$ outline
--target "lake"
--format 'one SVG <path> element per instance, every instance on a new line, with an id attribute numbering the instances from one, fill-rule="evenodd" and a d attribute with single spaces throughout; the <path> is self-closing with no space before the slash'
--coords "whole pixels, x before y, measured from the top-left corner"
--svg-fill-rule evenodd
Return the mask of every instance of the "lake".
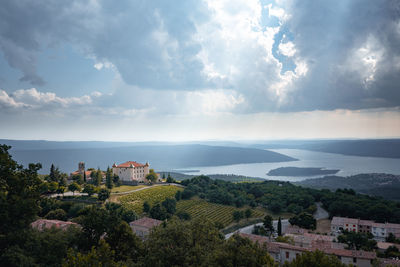
<path id="1" fill-rule="evenodd" d="M 240 164 L 204 167 L 198 167 L 194 166 L 190 168 L 186 168 L 182 171 L 176 168 L 176 171 L 191 175 L 204 174 L 232 174 L 263 178 L 272 180 L 299 181 L 310 178 L 314 178 L 321 177 L 321 175 L 313 176 L 299 176 L 295 177 L 279 176 L 269 176 L 265 175 L 271 170 L 281 167 L 311 167 L 331 169 L 340 169 L 336 176 L 348 176 L 363 173 L 388 173 L 400 175 L 400 159 L 372 157 L 349 156 L 345 155 L 304 150 L 296 149 L 268 149 L 300 160 L 297 161 L 273 163 L 262 163 Z M 195 172 L 189 170 L 199 170 Z"/>

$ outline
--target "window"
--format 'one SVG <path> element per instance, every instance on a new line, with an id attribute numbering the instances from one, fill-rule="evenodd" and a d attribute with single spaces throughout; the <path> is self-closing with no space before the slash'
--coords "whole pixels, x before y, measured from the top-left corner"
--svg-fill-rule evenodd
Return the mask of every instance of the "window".
<path id="1" fill-rule="evenodd" d="M 352 226 L 355 227 L 355 225 Z"/>
<path id="2" fill-rule="evenodd" d="M 353 263 L 357 263 L 357 258 L 354 257 L 353 259 Z"/>
<path id="3" fill-rule="evenodd" d="M 287 260 L 289 257 L 289 253 L 290 252 L 286 251 L 286 256 Z"/>
<path id="4" fill-rule="evenodd" d="M 345 225 L 348 226 L 348 224 Z"/>

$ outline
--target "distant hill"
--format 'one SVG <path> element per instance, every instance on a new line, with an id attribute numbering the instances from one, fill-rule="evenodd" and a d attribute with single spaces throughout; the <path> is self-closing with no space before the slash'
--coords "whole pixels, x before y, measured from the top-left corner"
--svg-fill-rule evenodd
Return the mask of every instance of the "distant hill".
<path id="1" fill-rule="evenodd" d="M 400 175 L 385 174 L 377 173 L 373 173 L 369 174 L 360 174 L 352 176 L 347 177 L 333 176 L 326 176 L 322 178 L 310 179 L 304 180 L 296 183 L 296 184 L 308 187 L 319 189 L 326 189 L 335 190 L 339 188 L 351 188 L 357 192 L 376 196 L 380 196 L 387 199 L 395 200 L 400 201 Z"/>
<path id="2" fill-rule="evenodd" d="M 266 180 L 266 179 L 254 177 L 250 177 L 241 175 L 227 174 L 212 174 L 208 175 L 205 175 L 212 179 L 217 180 L 215 179 L 233 182 L 261 182 Z M 168 172 L 160 171 L 162 172 L 157 172 L 162 176 L 164 173 L 165 177 L 167 177 L 169 173 L 174 179 L 179 181 L 192 178 L 201 175 L 199 174 L 195 174 L 191 175 L 175 172 Z"/>
<path id="3" fill-rule="evenodd" d="M 302 149 L 323 152 L 357 156 L 379 157 L 390 158 L 400 158 L 400 139 L 366 139 L 364 140 L 308 140 L 286 141 L 276 141 L 259 144 L 250 145 L 250 147 L 269 149 L 289 148 L 296 149 Z"/>
<path id="4" fill-rule="evenodd" d="M 320 175 L 335 174 L 340 171 L 338 170 L 330 170 L 319 168 L 310 168 L 290 167 L 282 167 L 275 169 L 271 170 L 266 174 L 269 176 L 311 176 Z"/>
<path id="5" fill-rule="evenodd" d="M 76 148 L 77 144 L 74 142 L 69 142 L 73 148 L 56 148 L 52 145 L 52 149 L 39 149 L 32 147 L 26 150 L 21 149 L 23 144 L 16 142 L 16 149 L 12 148 L 10 152 L 14 159 L 26 166 L 29 163 L 42 163 L 43 167 L 40 173 L 47 173 L 52 163 L 59 167 L 63 172 L 71 172 L 76 170 L 79 161 L 84 161 L 87 168 L 91 167 L 104 169 L 110 166 L 114 163 L 121 163 L 130 160 L 134 160 L 140 162 L 150 162 L 151 166 L 158 170 L 170 170 L 178 168 L 225 165 L 245 163 L 279 162 L 292 161 L 297 160 L 288 156 L 274 152 L 266 150 L 251 148 L 230 147 L 199 145 L 147 145 L 143 144 L 135 146 L 107 147 L 98 147 L 94 148 L 88 147 L 80 148 Z M 104 142 L 103 146 L 107 146 L 107 142 Z M 64 144 L 58 144 L 62 146 L 67 146 Z M 88 144 L 84 141 L 84 146 Z"/>

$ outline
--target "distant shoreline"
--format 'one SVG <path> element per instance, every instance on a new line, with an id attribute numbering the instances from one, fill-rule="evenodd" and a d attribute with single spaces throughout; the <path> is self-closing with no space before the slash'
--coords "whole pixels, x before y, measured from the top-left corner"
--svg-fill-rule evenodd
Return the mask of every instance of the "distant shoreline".
<path id="1" fill-rule="evenodd" d="M 320 168 L 316 168 L 298 167 L 281 167 L 269 171 L 267 174 L 269 176 L 308 176 L 323 175 L 337 174 L 340 170 L 332 170 Z"/>

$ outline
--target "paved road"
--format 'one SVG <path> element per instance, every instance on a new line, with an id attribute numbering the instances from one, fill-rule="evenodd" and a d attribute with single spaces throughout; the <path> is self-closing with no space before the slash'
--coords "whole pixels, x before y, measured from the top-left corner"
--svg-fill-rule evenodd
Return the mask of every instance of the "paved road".
<path id="1" fill-rule="evenodd" d="M 329 214 L 326 210 L 322 208 L 322 203 L 318 202 L 317 204 L 316 202 L 317 210 L 314 215 L 314 217 L 316 220 L 325 219 L 329 218 Z"/>
<path id="2" fill-rule="evenodd" d="M 258 223 L 256 224 L 250 225 L 239 229 L 234 232 L 230 233 L 225 235 L 226 240 L 227 239 L 235 233 L 238 232 L 242 233 L 251 234 L 253 230 L 255 225 L 260 226 L 264 224 L 262 223 Z M 285 219 L 281 221 L 282 223 L 282 232 L 285 232 L 286 228 L 290 225 L 288 221 L 288 219 Z M 274 220 L 273 223 L 274 229 L 277 229 L 278 220 Z"/>

